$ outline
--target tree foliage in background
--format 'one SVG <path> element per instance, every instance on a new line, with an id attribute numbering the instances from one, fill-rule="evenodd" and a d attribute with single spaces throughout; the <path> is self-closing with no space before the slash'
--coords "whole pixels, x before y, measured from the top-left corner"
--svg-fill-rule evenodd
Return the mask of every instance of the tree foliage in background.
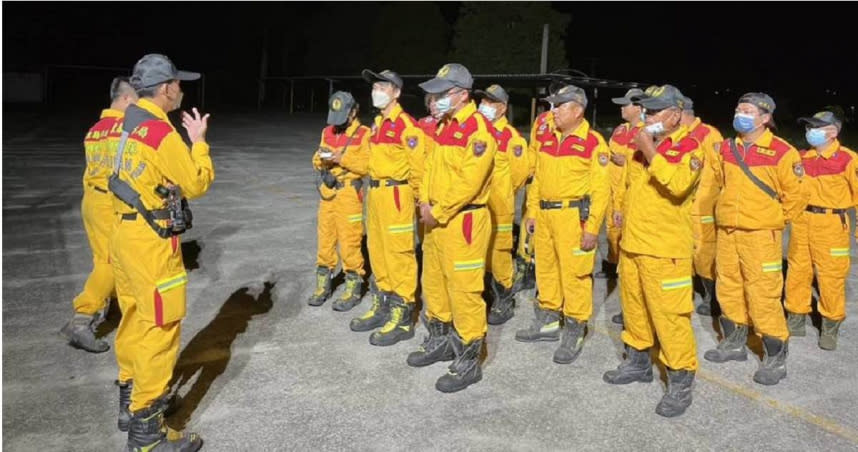
<path id="1" fill-rule="evenodd" d="M 564 42 L 567 27 L 571 21 L 571 16 L 554 11 L 547 2 L 480 3 L 463 3 L 454 30 L 450 60 L 464 64 L 473 73 L 538 73 L 540 68 L 540 58 L 543 28 L 543 24 L 549 24 L 548 69 L 566 68 L 568 64 Z"/>

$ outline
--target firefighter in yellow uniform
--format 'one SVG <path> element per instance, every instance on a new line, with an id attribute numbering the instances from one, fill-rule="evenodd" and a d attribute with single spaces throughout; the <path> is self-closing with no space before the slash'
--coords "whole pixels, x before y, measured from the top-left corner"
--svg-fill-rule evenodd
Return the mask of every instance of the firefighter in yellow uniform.
<path id="1" fill-rule="evenodd" d="M 594 274 L 595 278 L 606 279 L 617 279 L 617 265 L 619 258 L 619 244 L 622 227 L 622 197 L 624 193 L 624 167 L 634 150 L 633 138 L 643 125 L 642 108 L 635 101 L 636 97 L 643 95 L 643 90 L 636 88 L 632 88 L 622 97 L 612 99 L 613 104 L 620 105 L 621 117 L 625 122 L 615 128 L 608 143 L 611 151 L 611 163 L 608 168 L 611 178 L 611 202 L 606 217 L 606 233 L 608 245 L 607 259 L 603 263 L 603 270 Z"/>
<path id="2" fill-rule="evenodd" d="M 643 96 L 644 92 L 637 88 L 629 89 L 623 97 L 611 99 L 614 104 L 621 105 L 621 117 L 626 121 L 615 129 L 609 141 L 609 146 L 611 150 L 611 163 L 609 167 L 611 178 L 611 203 L 606 214 L 606 234 L 609 248 L 607 258 L 603 265 L 603 270 L 595 273 L 594 277 L 604 279 L 617 278 L 617 266 L 619 259 L 619 243 L 621 236 L 623 216 L 623 208 L 622 203 L 626 188 L 626 164 L 636 150 L 634 138 L 643 125 L 643 110 L 637 101 L 639 97 Z M 623 325 L 622 311 L 611 318 L 612 323 Z"/>
<path id="3" fill-rule="evenodd" d="M 423 131 L 425 139 L 424 144 L 424 161 L 428 159 L 435 144 L 435 133 L 440 120 L 441 115 L 437 111 L 435 107 L 436 96 L 427 93 L 424 97 L 424 104 L 429 114 L 417 121 L 418 127 Z M 425 239 L 425 225 L 418 221 L 417 226 L 418 238 L 421 250 Z M 416 214 L 419 220 L 419 206 L 415 206 Z"/>
<path id="4" fill-rule="evenodd" d="M 313 166 L 321 175 L 318 190 L 321 197 L 318 214 L 318 251 L 317 255 L 316 288 L 309 301 L 310 306 L 321 306 L 331 294 L 331 281 L 338 262 L 337 245 L 341 256 L 346 286 L 341 296 L 332 306 L 334 310 L 343 312 L 351 309 L 361 301 L 363 284 L 364 266 L 361 244 L 363 232 L 363 202 L 362 177 L 367 173 L 370 131 L 368 127 L 361 125 L 358 117 L 358 105 L 350 93 L 339 91 L 332 95 L 329 101 L 328 126 L 323 130 L 320 145 L 313 157 Z"/>
<path id="5" fill-rule="evenodd" d="M 110 349 L 107 341 L 95 337 L 94 330 L 106 314 L 109 299 L 115 292 L 113 270 L 109 262 L 108 242 L 115 224 L 112 199 L 107 189 L 107 179 L 110 174 L 120 133 L 121 120 L 127 107 L 137 101 L 137 96 L 126 77 L 116 77 L 110 84 L 111 107 L 103 110 L 99 121 L 90 128 L 84 140 L 86 167 L 83 177 L 83 197 L 81 205 L 81 214 L 93 258 L 93 269 L 86 281 L 83 290 L 74 300 L 74 317 L 60 330 L 72 346 L 94 353 L 100 353 Z"/>
<path id="6" fill-rule="evenodd" d="M 628 384 L 632 382 L 652 382 L 653 376 L 650 349 L 658 342 L 660 350 L 659 358 L 667 369 L 667 391 L 654 411 L 661 416 L 674 417 L 683 414 L 692 402 L 692 386 L 698 365 L 695 340 L 691 320 L 693 304 L 692 263 L 693 245 L 691 219 L 692 194 L 703 166 L 704 153 L 700 145 L 679 122 L 684 98 L 676 87 L 665 84 L 639 100 L 646 113 L 646 125 L 634 138 L 637 149 L 627 164 L 628 189 L 625 194 L 621 252 L 619 265 L 622 309 L 624 321 L 623 341 L 626 346 L 626 357 L 617 369 L 604 373 L 603 380 L 610 384 Z"/>
<path id="7" fill-rule="evenodd" d="M 712 172 L 704 172 L 693 196 L 692 211 L 692 220 L 694 235 L 694 256 L 693 261 L 695 273 L 700 280 L 703 291 L 703 299 L 701 304 L 697 306 L 696 312 L 701 315 L 711 316 L 711 306 L 717 302 L 715 295 L 715 262 L 716 238 L 714 212 L 715 204 L 718 194 L 718 188 L 711 178 Z M 715 146 L 723 141 L 723 137 L 716 128 L 708 124 L 703 123 L 701 119 L 695 115 L 691 98 L 685 97 L 682 115 L 682 125 L 688 129 L 690 136 L 700 143 L 705 154 L 705 161 L 714 161 L 717 157 Z"/>
<path id="8" fill-rule="evenodd" d="M 775 385 L 785 376 L 789 334 L 781 301 L 783 287 L 782 264 L 782 233 L 787 221 L 796 220 L 808 203 L 799 182 L 804 172 L 798 151 L 771 132 L 775 102 L 765 93 L 748 93 L 739 98 L 732 125 L 739 135 L 737 139 L 727 139 L 718 146 L 718 159 L 706 166 L 720 192 L 715 209 L 717 242 L 716 249 L 717 298 L 722 312 L 720 319 L 723 337 L 717 348 L 706 352 L 703 358 L 718 363 L 734 360 L 743 361 L 747 359 L 746 342 L 750 323 L 762 338 L 765 355 L 753 377 L 755 382 L 765 385 Z"/>
<path id="9" fill-rule="evenodd" d="M 839 327 L 846 315 L 846 290 L 845 285 L 850 269 L 850 230 L 848 210 L 858 205 L 858 154 L 840 144 L 838 136 L 843 123 L 832 112 L 824 111 L 800 120 L 807 126 L 806 139 L 813 148 L 801 152 L 803 166 L 805 174 L 802 182 L 803 188 L 809 195 L 809 204 L 804 211 L 792 224 L 788 253 L 788 265 L 785 306 L 788 312 L 788 325 L 791 336 L 805 336 L 806 314 L 811 313 L 811 286 L 815 269 L 819 290 L 819 311 L 822 316 L 822 322 L 818 344 L 824 351 L 836 349 Z"/>
<path id="10" fill-rule="evenodd" d="M 403 85 L 401 77 L 388 69 L 377 73 L 364 69 L 363 78 L 373 84 L 372 98 L 374 107 L 380 110 L 371 130 L 369 167 L 370 183 L 367 219 L 369 256 L 377 290 L 373 295 L 373 305 L 367 312 L 351 321 L 350 328 L 354 331 L 367 331 L 378 328 L 370 337 L 369 342 L 377 346 L 388 346 L 413 337 L 414 333 L 413 313 L 416 298 L 417 266 L 415 251 L 415 208 L 422 176 L 423 161 L 425 156 L 424 134 L 412 117 L 403 111 L 398 101 Z"/>
<path id="11" fill-rule="evenodd" d="M 509 123 L 506 117 L 509 96 L 500 85 L 491 85 L 485 90 L 476 90 L 476 94 L 482 97 L 479 110 L 492 124 L 494 128 L 493 134 L 497 145 L 488 207 L 492 218 L 493 228 L 487 269 L 491 276 L 490 285 L 494 296 L 488 318 L 488 323 L 494 325 L 502 324 L 514 316 L 513 269 L 513 225 L 515 214 L 515 192 L 524 185 L 529 175 L 529 163 L 525 151 L 527 144 L 523 137 Z"/>
<path id="12" fill-rule="evenodd" d="M 529 144 L 526 150 L 528 165 L 528 177 L 525 183 L 525 191 L 524 202 L 522 206 L 521 219 L 515 263 L 515 269 L 513 279 L 513 292 L 517 293 L 523 290 L 533 289 L 535 285 L 535 274 L 533 237 L 524 224 L 527 217 L 527 200 L 531 195 L 530 190 L 536 167 L 536 162 L 538 151 L 538 144 L 535 140 L 536 136 L 548 130 L 553 130 L 555 126 L 552 111 L 548 110 L 538 115 L 531 128 Z"/>
<path id="13" fill-rule="evenodd" d="M 436 146 L 427 162 L 420 202 L 421 220 L 426 224 L 429 249 L 424 250 L 422 284 L 426 298 L 426 326 L 430 333 L 418 350 L 408 356 L 407 364 L 417 367 L 448 359 L 454 357 L 447 373 L 436 381 L 436 390 L 447 393 L 460 391 L 482 379 L 481 363 L 484 340 L 487 329 L 486 306 L 483 298 L 485 263 L 489 249 L 492 225 L 488 205 L 496 147 L 491 124 L 478 111 L 470 96 L 473 80 L 468 70 L 460 64 L 447 64 L 440 69 L 434 78 L 419 85 L 427 93 L 438 95 L 437 108 L 444 115 L 436 136 Z"/>
<path id="14" fill-rule="evenodd" d="M 516 331 L 516 340 L 524 342 L 545 341 L 557 341 L 561 335 L 561 317 L 565 317 L 561 343 L 553 355 L 554 363 L 569 364 L 578 357 L 583 347 L 587 323 L 593 311 L 593 271 L 597 239 L 609 201 L 610 193 L 610 176 L 608 170 L 610 151 L 602 136 L 592 128 L 583 117 L 588 100 L 582 88 L 567 84 L 545 100 L 553 105 L 554 129 L 545 129 L 536 136 L 535 143 L 539 143 L 537 165 L 528 200 L 526 226 L 534 235 L 538 297 L 534 305 L 535 317 L 531 327 Z"/>
<path id="15" fill-rule="evenodd" d="M 205 137 L 208 115 L 201 117 L 195 108 L 192 115 L 183 112 L 183 124 L 193 144 L 190 150 L 168 120 L 167 113 L 180 108 L 182 96 L 180 80 L 197 80 L 200 74 L 178 71 L 166 55 L 150 54 L 137 61 L 130 82 L 141 98 L 136 105 L 127 109 L 123 125 L 123 133 L 114 168 L 118 177 L 110 182 L 118 224 L 110 242 L 111 258 L 115 273 L 119 302 L 123 316 L 117 332 L 115 348 L 119 371 L 120 391 L 131 386 L 128 429 L 128 450 L 174 451 L 197 450 L 203 443 L 197 434 L 168 435 L 163 419 L 168 389 L 180 344 L 181 321 L 186 316 L 186 274 L 178 235 L 190 220 L 181 198 L 193 199 L 204 195 L 214 179 L 214 171 Z"/>

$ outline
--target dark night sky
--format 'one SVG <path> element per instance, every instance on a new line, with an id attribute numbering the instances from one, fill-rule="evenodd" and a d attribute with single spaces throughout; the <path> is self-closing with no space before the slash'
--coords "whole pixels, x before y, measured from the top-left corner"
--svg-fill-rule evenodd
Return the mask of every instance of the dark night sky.
<path id="1" fill-rule="evenodd" d="M 573 16 L 567 32 L 567 55 L 571 66 L 594 75 L 617 80 L 675 84 L 692 97 L 706 97 L 719 90 L 731 89 L 730 102 L 747 90 L 769 91 L 776 99 L 789 98 L 797 110 L 815 109 L 832 102 L 848 107 L 857 103 L 858 57 L 851 6 L 840 3 L 717 3 L 679 2 L 674 3 L 552 2 L 553 8 Z M 324 24 L 311 21 L 327 8 L 336 8 L 335 3 L 272 3 L 168 2 L 140 3 L 5 3 L 4 8 L 4 71 L 39 70 L 46 63 L 130 67 L 142 54 L 155 50 L 168 54 L 179 66 L 234 82 L 235 98 L 253 100 L 264 29 L 268 31 L 271 73 L 303 74 L 300 62 L 307 45 L 306 36 L 330 32 Z M 458 1 L 438 4 L 445 19 L 453 25 L 459 8 Z M 370 18 L 355 17 L 355 33 L 366 33 L 359 26 Z M 837 96 L 826 95 L 825 90 L 837 91 Z"/>

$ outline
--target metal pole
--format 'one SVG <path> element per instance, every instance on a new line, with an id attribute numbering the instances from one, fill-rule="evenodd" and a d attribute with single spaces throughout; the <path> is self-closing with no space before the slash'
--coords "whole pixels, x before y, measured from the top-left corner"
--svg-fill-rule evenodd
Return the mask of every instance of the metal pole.
<path id="1" fill-rule="evenodd" d="M 543 24 L 543 31 L 541 52 L 540 69 L 540 73 L 543 74 L 547 73 L 548 46 L 549 38 L 549 24 Z"/>

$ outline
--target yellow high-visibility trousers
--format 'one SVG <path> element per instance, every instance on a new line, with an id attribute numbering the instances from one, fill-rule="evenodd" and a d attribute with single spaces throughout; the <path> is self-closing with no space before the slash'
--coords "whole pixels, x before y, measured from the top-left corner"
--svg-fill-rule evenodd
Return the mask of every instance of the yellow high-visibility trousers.
<path id="1" fill-rule="evenodd" d="M 423 249 L 423 268 L 422 283 L 427 309 L 427 316 L 445 322 L 452 321 L 457 332 L 466 344 L 485 336 L 487 329 L 486 304 L 482 297 L 484 286 L 485 263 L 491 236 L 491 220 L 487 208 L 481 208 L 473 210 L 461 212 L 452 217 L 446 225 L 439 225 L 427 231 Z"/>
<path id="2" fill-rule="evenodd" d="M 691 313 L 694 307 L 693 302 L 692 266 L 691 259 L 675 259 L 633 254 L 621 250 L 618 272 L 620 278 L 621 298 L 624 326 L 622 337 L 624 343 L 638 350 L 643 350 L 654 346 L 657 337 L 659 345 L 659 358 L 664 365 L 674 370 L 696 370 L 698 366 L 696 344 L 691 322 Z"/>
<path id="3" fill-rule="evenodd" d="M 804 212 L 792 225 L 788 253 L 788 263 L 785 306 L 788 311 L 797 314 L 806 314 L 811 312 L 811 288 L 815 269 L 820 293 L 818 308 L 821 315 L 829 320 L 840 321 L 846 317 L 846 293 L 845 284 L 850 268 L 850 247 L 851 237 L 848 217 L 835 214 L 819 214 Z"/>
<path id="4" fill-rule="evenodd" d="M 716 229 L 713 216 L 704 216 L 692 215 L 692 224 L 694 240 L 694 252 L 693 261 L 695 274 L 703 278 L 711 280 L 715 280 Z"/>
<path id="5" fill-rule="evenodd" d="M 767 336 L 786 341 L 789 336 L 781 300 L 783 287 L 782 262 L 782 230 L 760 230 L 750 231 L 717 227 L 717 240 L 716 267 L 717 274 L 716 290 L 722 314 L 734 323 L 748 325 L 752 323 L 757 334 Z"/>
<path id="6" fill-rule="evenodd" d="M 370 262 L 377 286 L 380 291 L 396 294 L 407 303 L 414 303 L 418 275 L 414 240 L 415 230 L 415 203 L 412 190 L 407 184 L 388 186 L 384 178 L 377 187 L 370 188 L 368 203 L 367 223 L 368 237 L 367 237 Z"/>
<path id="7" fill-rule="evenodd" d="M 614 264 L 618 264 L 620 251 L 619 243 L 621 238 L 622 227 L 614 224 L 612 211 L 609 207 L 608 211 L 606 225 L 606 233 L 608 245 L 608 249 L 607 262 Z"/>
<path id="8" fill-rule="evenodd" d="M 334 198 L 330 200 L 320 200 L 318 212 L 318 224 L 317 228 L 318 240 L 317 266 L 334 269 L 338 264 L 337 247 L 339 245 L 339 254 L 342 259 L 342 267 L 344 271 L 349 271 L 364 275 L 364 260 L 361 248 L 361 243 L 363 232 L 363 213 L 362 194 L 358 189 L 347 182 L 345 187 L 337 190 Z"/>
<path id="9" fill-rule="evenodd" d="M 574 318 L 580 322 L 587 322 L 591 316 L 593 307 L 592 292 L 593 283 L 592 276 L 595 261 L 596 249 L 585 251 L 580 249 L 582 231 L 578 209 L 565 207 L 560 209 L 541 209 L 537 212 L 534 236 L 536 260 L 536 280 L 539 290 L 538 301 L 542 309 L 554 311 L 562 311 L 565 316 Z"/>
<path id="10" fill-rule="evenodd" d="M 112 201 L 112 193 L 100 191 L 103 189 L 87 185 L 84 189 L 84 194 L 81 205 L 81 213 L 93 259 L 93 269 L 86 281 L 82 292 L 74 299 L 73 304 L 76 313 L 92 315 L 105 308 L 108 300 L 115 292 L 115 285 L 113 269 L 110 264 L 110 257 L 108 247 L 110 238 L 113 232 L 115 221 L 114 211 Z"/>
<path id="11" fill-rule="evenodd" d="M 116 279 L 120 308 L 123 314 L 115 339 L 115 351 L 119 368 L 119 380 L 123 383 L 133 378 L 134 384 L 131 397 L 130 411 L 134 412 L 148 407 L 167 392 L 176 361 L 180 343 L 181 322 L 186 312 L 186 293 L 187 275 L 184 268 L 179 238 L 175 236 L 165 239 L 159 238 L 146 222 L 138 215 L 136 220 L 120 220 L 110 241 L 111 259 Z"/>

